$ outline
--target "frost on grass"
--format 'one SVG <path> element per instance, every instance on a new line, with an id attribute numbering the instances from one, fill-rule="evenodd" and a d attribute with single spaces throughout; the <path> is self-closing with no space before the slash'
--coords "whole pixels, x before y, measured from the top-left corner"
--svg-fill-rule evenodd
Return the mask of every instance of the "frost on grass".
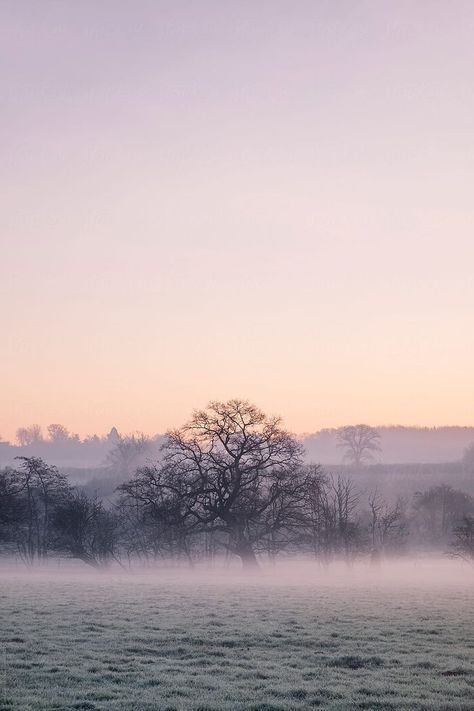
<path id="1" fill-rule="evenodd" d="M 346 711 L 351 709 L 425 711 L 471 711 L 474 706 L 474 642 L 472 627 L 474 607 L 471 577 L 464 584 L 433 587 L 415 584 L 396 587 L 380 585 L 280 584 L 234 579 L 218 584 L 198 578 L 193 581 L 174 581 L 159 573 L 138 578 L 123 576 L 92 578 L 11 574 L 3 577 L 0 602 L 2 646 L 0 711 L 29 710 L 152 711 L 279 711 L 315 708 Z"/>

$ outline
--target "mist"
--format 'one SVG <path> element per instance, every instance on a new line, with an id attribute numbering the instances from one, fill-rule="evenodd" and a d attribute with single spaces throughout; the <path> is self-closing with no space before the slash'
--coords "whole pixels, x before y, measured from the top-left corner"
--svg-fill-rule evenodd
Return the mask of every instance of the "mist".
<path id="1" fill-rule="evenodd" d="M 374 708 L 441 709 L 447 696 L 462 710 L 471 706 L 472 650 L 471 636 L 473 568 L 460 562 L 432 557 L 419 557 L 372 566 L 362 562 L 349 566 L 335 562 L 329 567 L 306 561 L 280 561 L 274 565 L 262 565 L 259 571 L 245 572 L 238 566 L 219 561 L 214 568 L 177 568 L 175 561 L 127 570 L 115 565 L 106 571 L 86 571 L 70 563 L 50 564 L 26 570 L 11 562 L 2 572 L 2 603 L 0 612 L 3 646 L 2 698 L 19 708 L 50 708 L 60 700 L 62 708 L 113 709 L 119 708 L 234 709 Z"/>

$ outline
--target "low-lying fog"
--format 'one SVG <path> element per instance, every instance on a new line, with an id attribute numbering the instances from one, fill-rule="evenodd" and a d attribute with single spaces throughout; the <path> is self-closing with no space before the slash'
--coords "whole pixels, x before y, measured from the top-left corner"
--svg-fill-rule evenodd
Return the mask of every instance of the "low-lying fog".
<path id="1" fill-rule="evenodd" d="M 3 647 L 2 708 L 41 711 L 48 709 L 87 709 L 91 711 L 300 711 L 315 707 L 329 711 L 364 709 L 370 711 L 472 711 L 472 682 L 474 675 L 472 636 L 474 568 L 455 560 L 419 556 L 375 565 L 360 561 L 351 565 L 335 562 L 326 567 L 307 560 L 278 561 L 274 566 L 263 563 L 255 573 L 244 572 L 239 565 L 189 568 L 168 566 L 122 568 L 118 564 L 100 572 L 62 560 L 29 569 L 12 561 L 1 569 L 0 639 Z"/>
<path id="2" fill-rule="evenodd" d="M 419 555 L 400 559 L 382 561 L 376 565 L 365 560 L 348 565 L 345 561 L 335 561 L 328 565 L 306 560 L 293 559 L 274 563 L 260 563 L 259 568 L 253 571 L 243 570 L 238 561 L 225 565 L 218 562 L 211 567 L 204 564 L 191 567 L 177 565 L 175 561 L 163 562 L 155 566 L 135 564 L 129 568 L 112 563 L 107 569 L 93 570 L 79 562 L 54 560 L 46 564 L 28 567 L 13 559 L 3 562 L 0 569 L 3 580 L 12 577 L 22 578 L 26 584 L 35 580 L 72 580 L 82 583 L 103 585 L 107 581 L 125 584 L 171 584 L 184 585 L 206 584 L 220 586 L 254 584 L 274 586 L 334 586 L 351 589 L 356 585 L 364 587 L 387 585 L 399 587 L 418 585 L 429 586 L 474 585 L 474 566 L 463 561 L 440 557 Z"/>

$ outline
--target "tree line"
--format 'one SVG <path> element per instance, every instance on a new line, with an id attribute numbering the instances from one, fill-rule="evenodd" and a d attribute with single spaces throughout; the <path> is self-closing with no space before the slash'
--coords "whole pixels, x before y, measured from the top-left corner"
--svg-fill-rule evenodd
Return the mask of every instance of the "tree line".
<path id="1" fill-rule="evenodd" d="M 200 560 L 211 561 L 222 555 L 239 558 L 245 568 L 255 568 L 263 555 L 273 561 L 280 556 L 305 553 L 326 564 L 339 557 L 349 562 L 364 554 L 376 562 L 381 555 L 401 553 L 413 544 L 440 549 L 474 562 L 474 500 L 469 495 L 445 485 L 417 494 L 411 503 L 402 498 L 388 503 L 379 491 L 360 492 L 349 478 L 327 475 L 319 465 L 304 464 L 302 444 L 284 428 L 279 418 L 269 417 L 247 401 L 235 400 L 211 403 L 207 409 L 196 411 L 188 423 L 166 435 L 159 462 L 141 465 L 130 475 L 135 452 L 145 443 L 123 437 L 110 454 L 129 477 L 118 488 L 113 502 L 105 502 L 69 485 L 65 475 L 38 457 L 19 457 L 17 466 L 0 471 L 0 541 L 3 554 L 15 554 L 29 565 L 57 555 L 78 559 L 97 568 L 114 561 L 122 563 L 183 560 L 191 565 Z M 369 452 L 377 450 L 377 438 L 365 430 L 356 440 L 359 451 L 365 437 Z"/>

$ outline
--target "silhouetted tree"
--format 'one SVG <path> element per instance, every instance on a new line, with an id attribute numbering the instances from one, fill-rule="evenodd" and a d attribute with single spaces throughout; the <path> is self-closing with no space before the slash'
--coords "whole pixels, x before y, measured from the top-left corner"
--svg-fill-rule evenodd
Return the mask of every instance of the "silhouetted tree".
<path id="1" fill-rule="evenodd" d="M 372 555 L 375 556 L 383 552 L 394 551 L 401 548 L 405 540 L 408 531 L 408 527 L 406 517 L 406 505 L 404 500 L 399 497 L 394 505 L 390 505 L 381 495 L 377 489 L 369 495 L 369 533 L 371 541 Z"/>
<path id="2" fill-rule="evenodd" d="M 315 557 L 329 562 L 333 547 L 333 522 L 329 513 L 330 509 L 328 497 L 329 480 L 319 465 L 310 465 L 307 472 L 306 487 L 305 530 L 302 541 L 308 543 Z"/>
<path id="3" fill-rule="evenodd" d="M 47 428 L 49 438 L 52 442 L 59 443 L 64 442 L 68 440 L 70 436 L 68 429 L 62 424 L 50 424 Z"/>
<path id="4" fill-rule="evenodd" d="M 135 469 L 144 464 L 152 449 L 151 439 L 142 433 L 138 433 L 125 436 L 120 436 L 108 454 L 106 460 L 108 465 L 115 470 L 117 474 L 124 478 L 131 476 Z"/>
<path id="5" fill-rule="evenodd" d="M 22 483 L 17 480 L 16 473 L 13 469 L 8 468 L 0 472 L 0 540 L 4 543 L 15 543 L 15 538 L 14 533 L 22 522 L 26 515 L 26 507 L 21 495 Z"/>
<path id="6" fill-rule="evenodd" d="M 337 446 L 344 449 L 344 459 L 357 466 L 359 466 L 370 461 L 374 458 L 374 452 L 381 451 L 380 442 L 380 436 L 376 429 L 364 424 L 359 424 L 354 426 L 347 426 L 339 428 L 336 432 Z"/>
<path id="7" fill-rule="evenodd" d="M 296 522 L 298 509 L 303 507 L 304 483 L 301 473 L 302 448 L 295 438 L 282 428 L 280 418 L 270 418 L 246 401 L 232 400 L 225 403 L 212 401 L 206 410 L 196 411 L 190 422 L 180 429 L 168 433 L 164 447 L 164 465 L 159 469 L 141 471 L 127 490 L 128 496 L 145 497 L 148 506 L 160 512 L 163 497 L 176 497 L 176 505 L 186 525 L 203 532 L 211 530 L 222 535 L 229 550 L 241 559 L 245 567 L 257 566 L 256 551 L 267 546 L 269 538 L 278 546 L 277 535 L 282 535 Z"/>
<path id="8" fill-rule="evenodd" d="M 100 501 L 88 497 L 82 492 L 74 492 L 56 507 L 53 518 L 54 538 L 54 546 L 56 550 L 94 567 L 102 567 L 106 565 L 113 559 L 118 559 L 118 552 L 120 521 L 115 512 L 106 510 Z"/>
<path id="9" fill-rule="evenodd" d="M 17 441 L 20 446 L 29 446 L 43 441 L 41 426 L 37 424 L 33 424 L 28 427 L 21 427 L 17 429 L 16 436 Z"/>
<path id="10" fill-rule="evenodd" d="M 474 516 L 464 516 L 462 522 L 454 529 L 454 540 L 451 545 L 451 556 L 460 558 L 474 565 Z"/>
<path id="11" fill-rule="evenodd" d="M 360 523 L 355 514 L 357 510 L 360 496 L 354 485 L 350 479 L 338 476 L 335 480 L 331 479 L 331 491 L 330 504 L 333 510 L 333 515 L 335 522 L 336 544 L 336 550 L 342 553 L 348 562 L 352 561 L 361 551 L 363 547 L 363 542 L 362 531 Z"/>
<path id="12" fill-rule="evenodd" d="M 454 528 L 466 517 L 474 513 L 474 499 L 465 492 L 454 489 L 450 486 L 444 484 L 439 486 L 431 488 L 425 492 L 416 492 L 414 499 L 414 515 L 412 524 L 419 537 L 432 545 L 447 542 Z"/>
<path id="13" fill-rule="evenodd" d="M 312 466 L 306 481 L 307 493 L 305 516 L 306 526 L 303 541 L 309 543 L 312 551 L 316 557 L 327 564 L 335 557 L 341 556 L 349 563 L 364 549 L 362 530 L 357 514 L 359 495 L 351 481 L 342 477 L 327 477 L 320 468 Z"/>
<path id="14" fill-rule="evenodd" d="M 124 539 L 128 555 L 155 559 L 159 556 L 179 558 L 183 556 L 192 564 L 191 545 L 192 536 L 199 528 L 199 523 L 188 505 L 186 478 L 174 476 L 170 468 L 148 466 L 139 469 L 135 478 L 119 487 L 121 495 L 119 506 L 124 522 Z"/>
<path id="15" fill-rule="evenodd" d="M 19 457 L 20 465 L 18 469 L 12 470 L 12 480 L 14 480 L 16 505 L 21 511 L 21 516 L 16 517 L 12 527 L 12 537 L 22 558 L 30 565 L 38 560 L 45 560 L 51 547 L 52 535 L 52 521 L 56 507 L 63 501 L 69 492 L 69 488 L 66 477 L 58 471 L 55 467 L 47 465 L 42 459 L 34 457 Z"/>

